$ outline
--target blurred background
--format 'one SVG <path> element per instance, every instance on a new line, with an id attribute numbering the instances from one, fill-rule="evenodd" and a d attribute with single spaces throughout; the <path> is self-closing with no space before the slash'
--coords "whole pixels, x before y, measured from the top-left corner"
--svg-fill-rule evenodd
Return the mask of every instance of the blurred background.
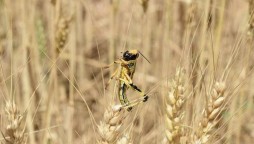
<path id="1" fill-rule="evenodd" d="M 253 89 L 254 80 L 252 72 L 254 61 L 253 53 L 254 25 L 254 2 L 250 0 L 130 0 L 20 0 L 14 1 L 0 0 L 0 63 L 1 69 L 0 82 L 0 91 L 1 143 L 13 143 L 8 141 L 10 127 L 15 127 L 24 138 L 23 142 L 31 144 L 39 143 L 50 144 L 82 143 L 89 144 L 98 142 L 100 138 L 97 127 L 102 119 L 106 108 L 112 105 L 119 104 L 115 79 L 110 83 L 109 88 L 105 91 L 105 85 L 114 71 L 120 65 L 115 65 L 107 69 L 103 68 L 122 56 L 123 52 L 130 49 L 137 49 L 152 63 L 150 64 L 142 57 L 138 58 L 133 82 L 150 96 L 148 102 L 138 105 L 132 112 L 127 114 L 124 124 L 120 134 L 127 133 L 133 143 L 160 144 L 165 142 L 165 100 L 170 90 L 170 84 L 178 67 L 182 67 L 185 72 L 185 89 L 186 101 L 184 106 L 185 114 L 184 127 L 188 127 L 187 134 L 193 133 L 198 125 L 202 116 L 202 111 L 206 106 L 207 96 L 215 81 L 224 81 L 226 85 L 226 100 L 220 124 L 217 128 L 210 143 L 249 144 L 254 142 Z M 22 118 L 16 117 L 8 112 L 8 101 L 14 103 Z M 140 96 L 130 89 L 127 93 L 129 100 L 135 100 Z M 17 125 L 10 119 L 18 119 Z"/>

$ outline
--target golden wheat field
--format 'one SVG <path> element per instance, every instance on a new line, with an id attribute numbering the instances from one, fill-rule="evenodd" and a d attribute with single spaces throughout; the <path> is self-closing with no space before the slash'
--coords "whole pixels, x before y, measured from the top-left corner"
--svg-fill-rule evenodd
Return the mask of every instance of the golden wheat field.
<path id="1" fill-rule="evenodd" d="M 250 144 L 254 143 L 254 79 L 253 75 L 254 61 L 254 0 L 248 0 L 0 0 L 0 135 L 1 144 Z"/>

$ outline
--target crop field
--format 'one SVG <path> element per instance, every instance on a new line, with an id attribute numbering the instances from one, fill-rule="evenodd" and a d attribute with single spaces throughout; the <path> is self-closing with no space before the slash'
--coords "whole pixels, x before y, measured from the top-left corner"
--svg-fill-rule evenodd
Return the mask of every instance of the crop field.
<path id="1" fill-rule="evenodd" d="M 254 143 L 254 5 L 254 0 L 0 0 L 0 138 L 1 144 L 250 144 Z"/>

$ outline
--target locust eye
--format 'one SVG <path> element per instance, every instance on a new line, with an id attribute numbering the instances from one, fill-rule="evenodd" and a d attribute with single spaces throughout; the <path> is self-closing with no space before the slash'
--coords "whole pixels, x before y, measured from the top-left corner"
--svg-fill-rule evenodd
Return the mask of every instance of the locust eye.
<path id="1" fill-rule="evenodd" d="M 129 52 L 130 51 L 126 51 L 125 53 L 124 51 L 123 58 L 125 61 L 133 60 L 136 60 L 138 58 L 139 54 L 138 53 L 134 54 Z"/>
<path id="2" fill-rule="evenodd" d="M 127 58 L 131 56 L 130 55 L 129 51 L 126 51 L 125 53 L 124 51 L 123 58 Z"/>

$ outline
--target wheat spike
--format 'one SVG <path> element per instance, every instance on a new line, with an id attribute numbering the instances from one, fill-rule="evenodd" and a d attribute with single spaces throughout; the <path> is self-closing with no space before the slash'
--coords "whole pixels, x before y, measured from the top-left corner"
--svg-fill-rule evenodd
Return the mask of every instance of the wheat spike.
<path id="1" fill-rule="evenodd" d="M 55 35 L 56 45 L 56 50 L 58 54 L 60 53 L 66 44 L 68 38 L 69 32 L 69 26 L 71 19 L 62 18 L 58 21 L 57 25 L 56 36 Z"/>
<path id="2" fill-rule="evenodd" d="M 24 132 L 21 129 L 21 123 L 23 119 L 23 117 L 20 113 L 14 102 L 8 101 L 6 102 L 5 111 L 8 119 L 8 123 L 6 129 L 5 136 L 6 144 L 24 144 L 25 142 Z"/>
<path id="3" fill-rule="evenodd" d="M 183 110 L 182 112 L 182 107 L 185 101 L 184 90 L 183 77 L 183 73 L 184 75 L 183 69 L 179 68 L 176 73 L 175 77 L 172 82 L 172 86 L 169 92 L 169 94 L 166 98 L 166 114 L 165 118 L 166 128 L 166 136 L 168 141 L 173 144 L 174 143 L 179 143 L 182 135 L 181 121 L 182 121 L 184 114 Z"/>
<path id="4" fill-rule="evenodd" d="M 121 105 L 116 105 L 114 106 L 109 108 L 105 111 L 103 120 L 101 121 L 99 127 L 98 125 L 99 134 L 101 138 L 101 139 L 100 143 L 102 144 L 115 143 L 117 139 L 118 135 L 120 131 L 120 129 L 123 123 L 125 110 L 121 108 Z"/>
<path id="5" fill-rule="evenodd" d="M 221 113 L 223 107 L 223 103 L 225 99 L 224 93 L 226 88 L 225 83 L 223 82 L 216 82 L 214 85 L 213 89 L 212 89 L 206 109 L 204 109 L 203 114 L 203 118 L 201 122 L 199 123 L 200 129 L 199 133 L 197 137 L 198 139 L 194 142 L 204 144 L 208 142 L 215 127 L 218 123 L 220 119 Z"/>

